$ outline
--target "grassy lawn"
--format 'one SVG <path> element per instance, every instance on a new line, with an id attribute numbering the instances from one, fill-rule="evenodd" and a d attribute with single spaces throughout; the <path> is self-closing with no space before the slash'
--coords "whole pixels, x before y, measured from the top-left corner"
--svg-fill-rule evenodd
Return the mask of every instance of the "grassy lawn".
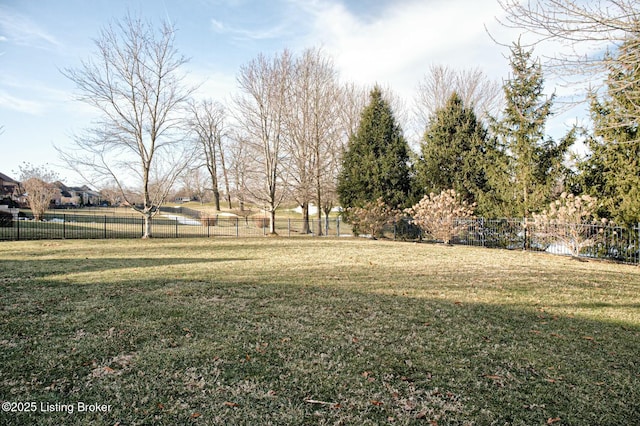
<path id="1" fill-rule="evenodd" d="M 0 402 L 36 402 L 35 413 L 0 412 L 1 425 L 104 425 L 265 424 L 590 425 L 632 425 L 640 419 L 640 268 L 599 262 L 583 262 L 535 253 L 355 239 L 255 239 L 128 240 L 0 242 Z M 78 403 L 111 405 L 108 412 L 78 412 Z"/>

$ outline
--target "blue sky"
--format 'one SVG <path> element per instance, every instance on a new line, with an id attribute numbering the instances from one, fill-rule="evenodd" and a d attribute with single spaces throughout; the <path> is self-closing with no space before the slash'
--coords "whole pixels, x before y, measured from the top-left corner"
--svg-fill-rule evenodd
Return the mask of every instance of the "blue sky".
<path id="1" fill-rule="evenodd" d="M 499 81 L 507 77 L 508 67 L 505 49 L 496 45 L 486 33 L 485 26 L 508 42 L 518 36 L 507 33 L 496 24 L 495 18 L 501 11 L 495 0 L 277 0 L 267 1 L 230 0 L 3 0 L 0 4 L 0 125 L 4 126 L 4 133 L 0 135 L 0 171 L 16 178 L 19 165 L 25 161 L 55 169 L 71 184 L 82 184 L 77 176 L 58 168 L 60 161 L 53 146 L 68 147 L 73 136 L 90 125 L 93 112 L 73 98 L 75 87 L 60 73 L 62 69 L 76 67 L 94 51 L 94 40 L 102 28 L 129 13 L 157 22 L 169 19 L 178 29 L 175 45 L 190 60 L 186 68 L 193 83 L 202 83 L 199 95 L 226 102 L 236 89 L 235 78 L 239 67 L 261 53 L 269 55 L 287 48 L 295 52 L 311 47 L 321 47 L 333 59 L 342 80 L 371 85 L 378 83 L 391 88 L 412 109 L 415 89 L 431 64 L 441 64 L 459 68 L 479 67 Z"/>

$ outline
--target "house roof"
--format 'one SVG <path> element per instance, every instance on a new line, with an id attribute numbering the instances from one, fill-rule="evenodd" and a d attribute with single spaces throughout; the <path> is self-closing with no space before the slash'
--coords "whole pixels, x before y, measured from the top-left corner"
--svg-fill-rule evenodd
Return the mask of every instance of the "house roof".
<path id="1" fill-rule="evenodd" d="M 19 182 L 2 173 L 0 173 L 0 180 L 4 182 L 5 183 L 13 183 L 17 185 L 19 185 Z"/>

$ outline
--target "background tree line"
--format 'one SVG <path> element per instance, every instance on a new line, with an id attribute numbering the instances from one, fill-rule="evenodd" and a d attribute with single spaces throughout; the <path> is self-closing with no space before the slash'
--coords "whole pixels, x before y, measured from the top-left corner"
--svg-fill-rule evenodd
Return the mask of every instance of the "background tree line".
<path id="1" fill-rule="evenodd" d="M 480 70 L 453 70 L 440 66 L 431 68 L 417 88 L 417 115 L 425 129 L 416 149 L 412 149 L 397 117 L 401 115 L 391 91 L 377 86 L 369 89 L 341 81 L 331 59 L 320 49 L 308 49 L 298 54 L 287 50 L 268 56 L 262 54 L 242 66 L 237 74 L 238 94 L 225 105 L 213 99 L 198 98 L 198 88 L 187 86 L 183 66 L 186 61 L 174 47 L 175 30 L 167 23 L 158 28 L 151 23 L 128 16 L 102 31 L 96 42 L 97 51 L 78 68 L 64 71 L 78 87 L 78 99 L 95 107 L 103 117 L 76 138 L 76 150 L 60 152 L 65 161 L 94 185 L 115 188 L 149 223 L 145 236 L 151 236 L 151 219 L 177 182 L 213 192 L 215 208 L 219 210 L 222 192 L 228 207 L 252 204 L 270 213 L 272 228 L 276 212 L 283 202 L 298 204 L 308 219 L 310 202 L 318 206 L 318 217 L 335 206 L 359 207 L 381 198 L 390 208 L 409 208 L 426 194 L 453 189 L 468 203 L 477 205 L 477 214 L 495 217 L 508 216 L 529 217 L 565 191 L 595 195 L 600 199 L 599 214 L 625 224 L 640 222 L 640 208 L 637 124 L 638 63 L 638 30 L 628 30 L 619 48 L 607 53 L 605 90 L 590 95 L 593 129 L 572 129 L 557 142 L 545 134 L 545 126 L 553 111 L 554 96 L 545 97 L 542 65 L 531 48 L 517 42 L 510 45 L 510 75 L 502 84 L 491 81 Z M 591 151 L 569 167 L 569 149 L 581 130 Z M 541 7 L 553 8 L 557 0 Z"/>

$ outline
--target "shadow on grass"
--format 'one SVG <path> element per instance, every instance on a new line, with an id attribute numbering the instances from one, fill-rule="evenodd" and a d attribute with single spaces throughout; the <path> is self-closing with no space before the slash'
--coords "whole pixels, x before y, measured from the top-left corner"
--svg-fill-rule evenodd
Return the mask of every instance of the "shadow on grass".
<path id="1" fill-rule="evenodd" d="M 58 301 L 35 312 L 16 303 L 26 296 L 22 291 L 5 292 L 0 326 L 2 341 L 0 400 L 111 404 L 108 413 L 0 413 L 2 424 L 159 424 L 420 424 L 431 421 L 441 425 L 457 424 L 578 425 L 627 425 L 640 418 L 640 327 L 559 316 L 536 309 L 371 293 L 365 286 L 348 286 L 327 280 L 327 285 L 305 284 L 299 272 L 282 270 L 278 281 L 250 277 L 240 284 L 237 278 L 218 276 L 203 281 L 132 278 L 127 291 L 114 293 L 108 282 L 87 285 L 85 292 L 64 282 L 56 282 Z M 138 268 L 163 263 L 198 265 L 204 260 L 170 259 L 133 259 Z M 93 270 L 118 269 L 108 258 Z M 336 276 L 335 270 L 318 268 L 314 273 L 327 277 Z"/>
<path id="2" fill-rule="evenodd" d="M 198 265 L 225 262 L 239 262 L 252 260 L 248 258 L 183 258 L 169 257 L 165 258 L 151 257 L 122 258 L 94 257 L 90 254 L 86 257 L 81 256 L 72 260 L 67 258 L 51 259 L 11 260 L 3 260 L 0 266 L 0 284 L 4 277 L 13 277 L 17 276 L 22 279 L 45 278 L 62 274 L 101 272 L 111 271 L 115 273 L 120 270 L 175 266 L 182 265 Z"/>

